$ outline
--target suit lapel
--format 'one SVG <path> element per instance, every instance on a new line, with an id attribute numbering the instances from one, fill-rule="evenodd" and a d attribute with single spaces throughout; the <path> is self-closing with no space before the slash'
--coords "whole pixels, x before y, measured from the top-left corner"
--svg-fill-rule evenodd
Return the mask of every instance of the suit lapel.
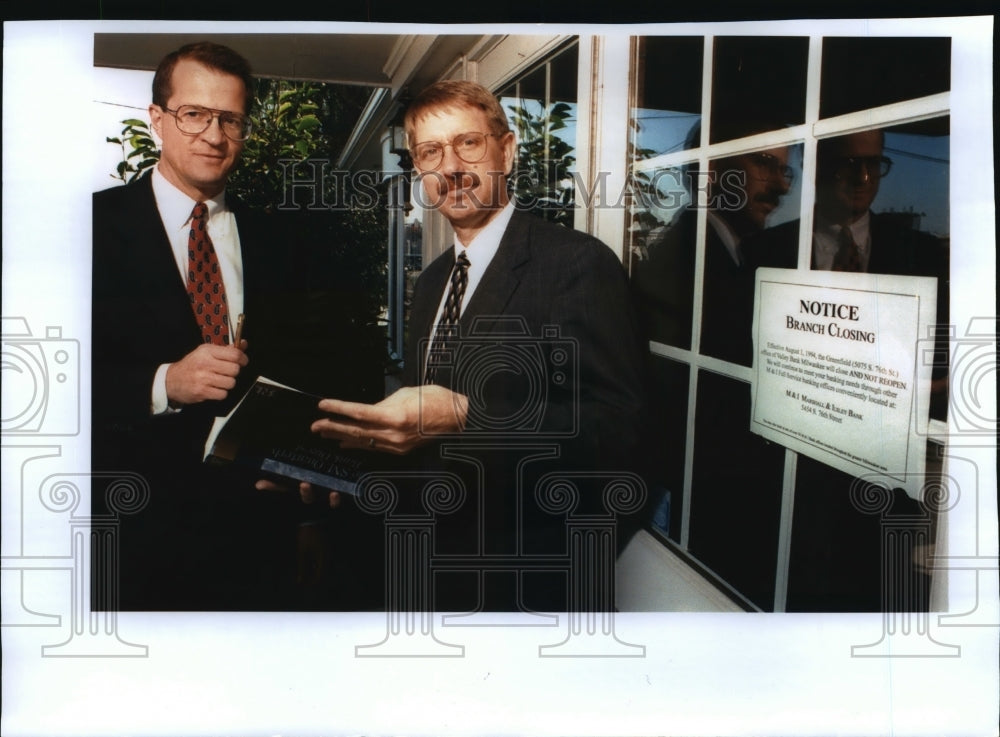
<path id="1" fill-rule="evenodd" d="M 476 318 L 498 316 L 502 314 L 512 296 L 520 285 L 520 269 L 530 260 L 530 219 L 515 211 L 504 233 L 497 251 L 470 300 L 460 319 L 462 335 L 468 335 Z"/>
<path id="2" fill-rule="evenodd" d="M 450 248 L 447 252 L 438 258 L 426 269 L 422 278 L 421 289 L 426 292 L 428 296 L 419 300 L 414 300 L 411 316 L 411 333 L 419 339 L 429 337 L 433 328 L 433 324 L 443 291 L 454 266 L 454 249 Z"/>
<path id="3" fill-rule="evenodd" d="M 130 213 L 130 228 L 133 235 L 134 251 L 130 255 L 135 264 L 130 271 L 138 281 L 136 293 L 140 299 L 147 299 L 156 325 L 161 326 L 179 325 L 177 316 L 184 313 L 191 318 L 184 323 L 183 333 L 200 343 L 200 333 L 192 312 L 186 290 L 181 280 L 171 246 L 153 196 L 151 176 L 146 176 L 137 186 L 135 207 Z"/>

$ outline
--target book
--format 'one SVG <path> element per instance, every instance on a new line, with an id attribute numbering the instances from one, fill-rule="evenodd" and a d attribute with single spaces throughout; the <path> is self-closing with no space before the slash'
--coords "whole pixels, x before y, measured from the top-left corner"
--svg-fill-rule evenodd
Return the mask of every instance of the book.
<path id="1" fill-rule="evenodd" d="M 217 418 L 205 444 L 204 462 L 215 464 L 235 464 L 260 471 L 262 476 L 304 481 L 320 487 L 352 494 L 357 494 L 357 480 L 365 471 L 373 454 L 341 448 L 336 441 L 323 438 L 310 431 L 311 424 L 318 419 L 332 416 L 318 409 L 320 397 L 306 393 L 264 377 L 259 377 L 228 415 Z"/>

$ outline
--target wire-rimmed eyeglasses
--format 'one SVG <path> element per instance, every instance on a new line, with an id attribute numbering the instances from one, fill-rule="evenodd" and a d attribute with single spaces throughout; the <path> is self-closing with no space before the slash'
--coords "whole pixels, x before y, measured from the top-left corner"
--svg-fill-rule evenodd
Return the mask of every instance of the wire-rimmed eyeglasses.
<path id="1" fill-rule="evenodd" d="M 182 105 L 173 110 L 166 107 L 161 108 L 172 115 L 179 130 L 186 135 L 198 135 L 208 129 L 214 118 L 218 118 L 220 127 L 224 134 L 232 140 L 241 142 L 249 138 L 252 128 L 252 121 L 249 117 L 239 113 L 193 105 Z"/>
<path id="2" fill-rule="evenodd" d="M 500 137 L 492 133 L 468 132 L 454 137 L 451 142 L 447 143 L 432 141 L 417 143 L 412 147 L 411 156 L 415 167 L 421 171 L 433 171 L 440 167 L 444 157 L 444 149 L 450 145 L 458 158 L 464 162 L 472 164 L 481 162 L 487 156 L 487 136 Z"/>

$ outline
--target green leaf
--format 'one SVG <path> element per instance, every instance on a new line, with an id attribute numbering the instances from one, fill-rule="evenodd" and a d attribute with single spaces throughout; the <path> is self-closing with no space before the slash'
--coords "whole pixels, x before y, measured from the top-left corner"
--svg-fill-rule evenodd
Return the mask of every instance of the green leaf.
<path id="1" fill-rule="evenodd" d="M 321 126 L 321 121 L 314 115 L 304 115 L 297 121 L 297 128 L 300 130 L 312 130 Z"/>

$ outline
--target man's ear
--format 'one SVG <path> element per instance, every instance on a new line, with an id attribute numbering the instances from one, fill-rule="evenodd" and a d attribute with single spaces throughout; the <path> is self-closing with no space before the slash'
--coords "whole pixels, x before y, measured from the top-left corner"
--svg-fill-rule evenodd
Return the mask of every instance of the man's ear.
<path id="1" fill-rule="evenodd" d="M 162 124 L 163 111 L 157 104 L 150 104 L 147 109 L 150 119 L 150 128 L 162 141 L 161 122 Z"/>
<path id="2" fill-rule="evenodd" d="M 516 160 L 517 149 L 515 135 L 513 132 L 509 131 L 501 138 L 501 143 L 504 155 L 505 176 L 510 176 L 513 171 Z"/>

